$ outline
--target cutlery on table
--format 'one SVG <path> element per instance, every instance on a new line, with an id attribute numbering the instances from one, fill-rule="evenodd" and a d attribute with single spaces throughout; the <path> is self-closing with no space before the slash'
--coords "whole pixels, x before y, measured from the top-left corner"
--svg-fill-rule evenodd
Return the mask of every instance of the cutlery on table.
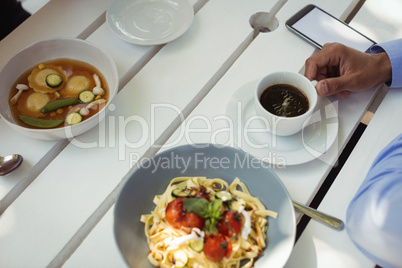
<path id="1" fill-rule="evenodd" d="M 13 155 L 9 155 L 2 157 L 0 157 L 0 176 L 3 176 L 8 174 L 15 170 L 15 169 L 19 167 L 23 160 L 23 158 L 21 155 L 17 154 L 11 154 Z"/>
<path id="2" fill-rule="evenodd" d="M 291 201 L 293 202 L 293 206 L 301 212 L 315 220 L 334 229 L 339 231 L 343 229 L 344 225 L 343 221 L 339 219 L 316 210 L 307 206 L 301 204 L 295 201 Z"/>

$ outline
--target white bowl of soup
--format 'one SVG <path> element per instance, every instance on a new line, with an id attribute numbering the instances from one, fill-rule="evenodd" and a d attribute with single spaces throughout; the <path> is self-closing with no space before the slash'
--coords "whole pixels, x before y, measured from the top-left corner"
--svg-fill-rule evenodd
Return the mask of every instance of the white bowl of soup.
<path id="1" fill-rule="evenodd" d="M 117 93 L 119 80 L 116 65 L 110 56 L 94 45 L 84 40 L 71 38 L 60 38 L 40 41 L 29 46 L 20 51 L 8 61 L 0 71 L 0 113 L 5 122 L 15 130 L 25 135 L 36 139 L 47 140 L 56 140 L 75 137 L 98 125 L 100 121 L 104 118 L 110 104 Z"/>

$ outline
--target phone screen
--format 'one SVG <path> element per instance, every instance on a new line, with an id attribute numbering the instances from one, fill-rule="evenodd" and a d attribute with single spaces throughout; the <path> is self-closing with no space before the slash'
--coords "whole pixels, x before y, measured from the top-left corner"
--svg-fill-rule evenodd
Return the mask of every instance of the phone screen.
<path id="1" fill-rule="evenodd" d="M 322 10 L 314 6 L 310 11 L 297 20 L 292 22 L 292 25 L 287 25 L 294 29 L 305 38 L 309 39 L 321 48 L 325 43 L 332 42 L 338 42 L 361 51 L 367 51 L 375 42 L 371 40 L 347 25 L 328 14 Z"/>

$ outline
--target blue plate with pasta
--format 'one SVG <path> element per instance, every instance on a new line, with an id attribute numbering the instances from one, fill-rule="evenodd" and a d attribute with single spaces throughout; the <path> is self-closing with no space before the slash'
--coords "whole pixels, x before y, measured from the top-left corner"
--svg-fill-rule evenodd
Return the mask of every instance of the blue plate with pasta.
<path id="1" fill-rule="evenodd" d="M 255 267 L 283 267 L 291 253 L 295 240 L 296 224 L 294 210 L 288 192 L 274 171 L 260 160 L 245 152 L 235 148 L 210 144 L 194 144 L 181 146 L 167 150 L 141 163 L 124 185 L 117 199 L 114 212 L 114 230 L 116 242 L 123 257 L 130 267 L 237 267 L 250 264 Z"/>

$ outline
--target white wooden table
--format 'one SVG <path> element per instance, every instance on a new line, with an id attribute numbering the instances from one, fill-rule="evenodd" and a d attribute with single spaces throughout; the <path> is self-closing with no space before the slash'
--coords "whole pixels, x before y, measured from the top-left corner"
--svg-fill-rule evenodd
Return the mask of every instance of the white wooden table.
<path id="1" fill-rule="evenodd" d="M 7 37 L 0 42 L 0 66 L 4 65 L 11 56 L 24 47 L 38 40 L 54 37 L 75 37 L 88 40 L 110 53 L 117 65 L 121 89 L 114 102 L 116 109 L 110 112 L 100 126 L 78 137 L 73 141 L 42 141 L 34 140 L 15 133 L 0 119 L 0 146 L 2 155 L 20 152 L 25 160 L 21 167 L 10 175 L 0 178 L 0 267 L 124 267 L 125 263 L 119 253 L 113 237 L 113 205 L 121 187 L 132 171 L 135 163 L 141 159 L 153 156 L 163 144 L 162 150 L 181 144 L 211 141 L 211 133 L 193 133 L 188 140 L 184 137 L 177 138 L 183 129 L 201 127 L 196 119 L 201 115 L 210 121 L 212 130 L 220 130 L 226 125 L 215 118 L 226 114 L 226 106 L 232 95 L 238 88 L 270 72 L 285 70 L 297 72 L 303 67 L 305 59 L 314 52 L 314 48 L 287 30 L 283 24 L 290 16 L 309 3 L 314 3 L 338 17 L 345 18 L 357 4 L 357 0 L 323 1 L 289 0 L 277 15 L 280 27 L 271 33 L 261 33 L 253 40 L 253 31 L 248 21 L 255 12 L 268 11 L 276 1 L 242 0 L 190 0 L 194 7 L 195 17 L 192 26 L 183 36 L 165 45 L 151 46 L 138 46 L 125 42 L 113 34 L 105 23 L 105 11 L 113 1 L 109 0 L 64 1 L 52 0 Z M 293 199 L 308 204 L 312 199 L 343 149 L 375 95 L 375 88 L 341 101 L 330 99 L 338 111 L 339 127 L 337 143 L 323 161 L 319 160 L 275 170 L 286 186 Z M 78 174 L 71 174 L 69 166 L 85 162 L 87 167 Z M 226 143 L 227 138 L 223 135 L 216 138 L 217 143 Z M 51 20 L 53 27 L 47 27 L 47 31 L 41 31 Z M 146 130 L 141 123 L 151 127 Z M 180 114 L 186 119 L 183 123 Z"/>

